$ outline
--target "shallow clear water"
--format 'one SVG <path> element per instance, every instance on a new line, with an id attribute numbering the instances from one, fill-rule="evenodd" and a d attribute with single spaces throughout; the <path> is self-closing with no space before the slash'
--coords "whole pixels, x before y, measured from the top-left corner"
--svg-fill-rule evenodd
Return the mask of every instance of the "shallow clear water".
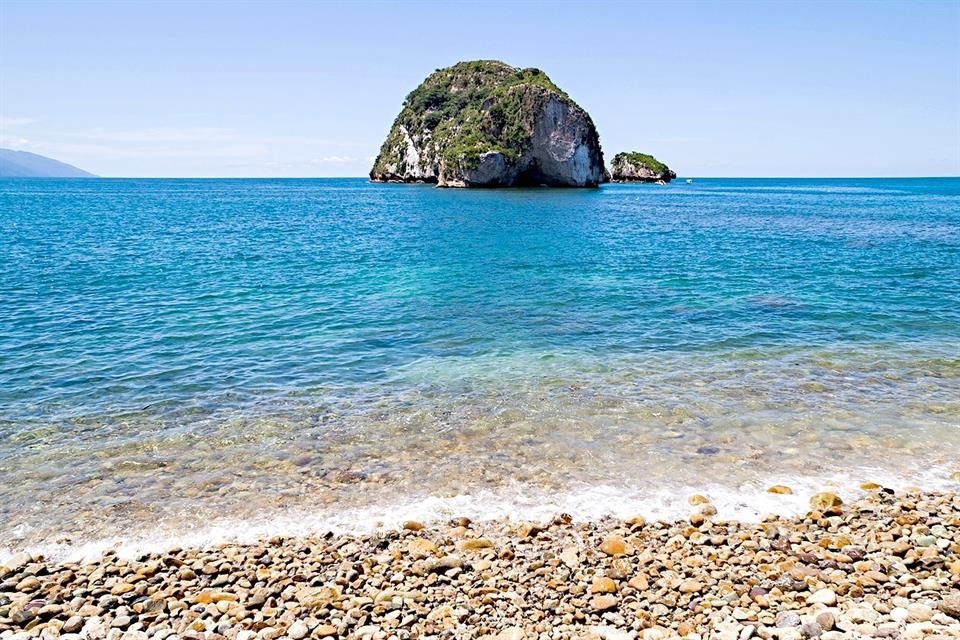
<path id="1" fill-rule="evenodd" d="M 828 481 L 946 482 L 960 455 L 960 180 L 697 180 L 693 185 L 608 185 L 596 190 L 447 190 L 346 180 L 2 180 L 0 184 L 0 536 L 0 547 L 200 535 L 215 528 L 235 535 L 365 524 L 411 513 L 425 518 L 458 509 L 489 514 L 575 510 L 583 514 L 668 510 L 696 488 L 734 506 L 778 507 L 761 491 L 771 480 L 814 489 Z"/>

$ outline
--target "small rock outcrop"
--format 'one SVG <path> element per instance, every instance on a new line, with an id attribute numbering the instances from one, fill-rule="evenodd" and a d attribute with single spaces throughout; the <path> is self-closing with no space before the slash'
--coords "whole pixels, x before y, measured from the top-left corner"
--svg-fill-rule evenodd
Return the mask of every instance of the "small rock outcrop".
<path id="1" fill-rule="evenodd" d="M 634 152 L 632 153 L 619 153 L 614 157 L 611 167 L 611 182 L 669 182 L 676 177 L 676 173 L 650 155 Z"/>
<path id="2" fill-rule="evenodd" d="M 497 61 L 473 61 L 438 70 L 408 95 L 370 172 L 370 180 L 382 182 L 424 182 L 446 187 L 494 187 L 536 185 L 572 187 L 594 187 L 604 181 L 605 168 L 598 135 L 591 117 L 537 68 L 519 69 Z"/>

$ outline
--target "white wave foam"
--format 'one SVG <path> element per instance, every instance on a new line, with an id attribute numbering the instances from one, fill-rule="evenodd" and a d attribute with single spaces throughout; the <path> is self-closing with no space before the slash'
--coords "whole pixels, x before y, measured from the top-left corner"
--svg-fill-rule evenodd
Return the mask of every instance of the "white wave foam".
<path id="1" fill-rule="evenodd" d="M 386 528 L 399 528 L 406 519 L 429 523 L 443 522 L 457 516 L 467 516 L 476 521 L 548 521 L 561 512 L 570 514 L 578 521 L 595 521 L 606 517 L 625 518 L 640 514 L 649 520 L 674 520 L 689 516 L 696 508 L 689 505 L 688 498 L 694 494 L 705 494 L 717 509 L 719 518 L 749 522 L 757 521 L 764 515 L 796 516 L 807 512 L 809 496 L 819 491 L 834 490 L 848 500 L 862 497 L 861 482 L 870 481 L 898 490 L 915 486 L 928 490 L 957 490 L 957 484 L 944 469 L 928 468 L 909 478 L 893 475 L 878 468 L 828 476 L 759 479 L 737 487 L 714 485 L 646 489 L 608 485 L 584 486 L 560 494 L 517 484 L 504 492 L 487 491 L 449 497 L 412 497 L 389 504 L 380 504 L 354 508 L 313 510 L 307 507 L 280 513 L 266 513 L 255 521 L 224 521 L 176 531 L 146 529 L 123 539 L 93 540 L 67 544 L 49 543 L 27 549 L 51 560 L 88 562 L 97 560 L 110 550 L 127 559 L 175 548 L 208 548 L 221 543 L 251 543 L 275 536 L 308 537 L 332 533 L 363 534 Z M 793 495 L 773 494 L 765 490 L 772 484 L 785 484 L 793 490 Z M 0 565 L 15 553 L 15 548 L 0 548 Z"/>

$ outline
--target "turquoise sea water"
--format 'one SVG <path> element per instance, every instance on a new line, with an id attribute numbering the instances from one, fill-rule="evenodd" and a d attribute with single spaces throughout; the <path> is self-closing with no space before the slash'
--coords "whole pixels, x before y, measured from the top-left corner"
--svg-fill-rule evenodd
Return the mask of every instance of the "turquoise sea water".
<path id="1" fill-rule="evenodd" d="M 449 510 L 582 509 L 585 514 L 665 508 L 689 489 L 707 487 L 735 506 L 773 480 L 804 486 L 880 477 L 912 483 L 946 481 L 960 454 L 960 179 L 698 180 L 689 185 L 608 185 L 596 190 L 453 190 L 332 180 L 0 180 L 0 537 L 8 547 L 198 532 L 212 524 L 240 533 L 276 526 L 321 527 L 387 518 L 399 507 L 426 517 Z"/>

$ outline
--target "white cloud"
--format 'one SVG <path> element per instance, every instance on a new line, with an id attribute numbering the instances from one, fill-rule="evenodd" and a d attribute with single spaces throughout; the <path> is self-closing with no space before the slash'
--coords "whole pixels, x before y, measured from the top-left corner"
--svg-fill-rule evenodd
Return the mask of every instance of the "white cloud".
<path id="1" fill-rule="evenodd" d="M 333 155 L 331 156 L 326 156 L 318 158 L 314 158 L 309 161 L 313 164 L 349 164 L 357 161 L 357 158 L 350 156 L 339 156 Z"/>
<path id="2" fill-rule="evenodd" d="M 23 126 L 31 124 L 36 122 L 36 120 L 31 118 L 0 116 L 0 129 L 8 127 Z"/>
<path id="3" fill-rule="evenodd" d="M 329 155 L 300 160 L 265 160 L 258 162 L 232 163 L 226 166 L 232 169 L 262 169 L 267 168 L 275 170 L 312 170 L 319 166 L 343 165 L 347 166 L 365 162 L 361 157 Z"/>
<path id="4" fill-rule="evenodd" d="M 121 143 L 107 144 L 79 142 L 52 142 L 34 146 L 52 154 L 69 154 L 73 156 L 91 156 L 110 158 L 144 159 L 243 158 L 254 158 L 262 156 L 268 151 L 261 145 L 238 143 L 196 147 L 172 144 L 127 144 Z"/>
<path id="5" fill-rule="evenodd" d="M 258 144 L 281 144 L 290 143 L 302 145 L 354 146 L 350 143 L 297 136 L 269 135 L 241 132 L 231 128 L 213 127 L 151 127 L 142 129 L 115 130 L 96 128 L 84 131 L 56 133 L 60 137 L 105 142 L 144 143 L 179 143 L 254 142 Z"/>
<path id="6" fill-rule="evenodd" d="M 99 127 L 80 129 L 51 129 L 44 125 L 30 128 L 29 140 L 10 129 L 0 131 L 0 146 L 17 149 L 29 146 L 30 151 L 63 160 L 105 175 L 279 175 L 304 176 L 366 173 L 359 168 L 366 163 L 362 154 L 348 153 L 359 147 L 367 146 L 356 142 L 322 139 L 286 132 L 276 134 L 260 130 L 245 131 L 221 126 L 156 126 L 123 128 Z M 25 118 L 8 119 L 5 123 L 33 121 Z"/>
<path id="7" fill-rule="evenodd" d="M 232 129 L 212 127 L 177 128 L 160 127 L 129 130 L 113 130 L 97 129 L 69 134 L 68 137 L 105 142 L 146 143 L 216 142 L 230 142 L 240 139 L 239 135 Z"/>
<path id="8" fill-rule="evenodd" d="M 21 136 L 15 135 L 0 134 L 0 147 L 15 149 L 22 149 L 30 145 L 29 140 Z"/>

